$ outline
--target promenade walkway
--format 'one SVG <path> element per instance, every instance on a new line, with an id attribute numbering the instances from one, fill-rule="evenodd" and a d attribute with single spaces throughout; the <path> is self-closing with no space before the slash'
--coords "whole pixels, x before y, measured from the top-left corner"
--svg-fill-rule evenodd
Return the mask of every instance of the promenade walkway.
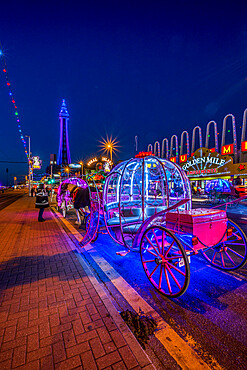
<path id="1" fill-rule="evenodd" d="M 33 207 L 35 199 L 24 196 L 0 212 L 0 369 L 91 369 L 143 369 L 148 370 L 154 368 L 149 359 L 123 321 L 104 291 L 83 259 L 78 257 L 73 244 L 52 212 L 48 208 L 44 213 L 45 222 L 41 223 L 37 222 L 38 210 Z"/>

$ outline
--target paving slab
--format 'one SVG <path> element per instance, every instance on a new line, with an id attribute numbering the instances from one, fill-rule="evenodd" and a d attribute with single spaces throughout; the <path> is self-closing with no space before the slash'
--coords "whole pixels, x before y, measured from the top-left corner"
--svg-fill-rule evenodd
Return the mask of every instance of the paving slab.
<path id="1" fill-rule="evenodd" d="M 38 211 L 34 206 L 35 198 L 24 196 L 0 211 L 0 320 L 0 369 L 71 369 L 75 368 L 88 369 L 154 369 L 151 361 L 128 328 L 117 311 L 107 294 L 97 280 L 91 268 L 78 255 L 71 240 L 59 224 L 54 215 L 48 208 L 44 212 L 45 222 L 38 222 Z"/>

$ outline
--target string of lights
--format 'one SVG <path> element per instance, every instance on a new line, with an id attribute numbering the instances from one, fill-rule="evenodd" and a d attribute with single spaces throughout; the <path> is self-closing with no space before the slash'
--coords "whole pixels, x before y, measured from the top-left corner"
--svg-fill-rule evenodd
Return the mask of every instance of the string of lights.
<path id="1" fill-rule="evenodd" d="M 4 74 L 5 79 L 6 81 L 6 85 L 8 89 L 8 93 L 10 97 L 12 103 L 14 107 L 14 113 L 17 124 L 18 130 L 20 134 L 20 137 L 24 147 L 25 154 L 27 157 L 28 159 L 28 153 L 26 145 L 26 142 L 22 132 L 20 121 L 20 119 L 17 107 L 15 97 L 14 99 L 13 91 L 11 85 L 7 68 L 6 60 L 4 54 L 1 42 L 0 43 L 0 59 L 2 67 L 2 71 Z"/>

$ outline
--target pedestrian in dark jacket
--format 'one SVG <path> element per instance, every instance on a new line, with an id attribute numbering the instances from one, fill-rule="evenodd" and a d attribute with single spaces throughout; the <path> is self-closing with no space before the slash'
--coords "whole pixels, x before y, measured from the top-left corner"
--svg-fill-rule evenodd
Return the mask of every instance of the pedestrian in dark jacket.
<path id="1" fill-rule="evenodd" d="M 40 209 L 39 210 L 38 221 L 41 222 L 45 221 L 45 219 L 43 219 L 43 213 L 45 208 L 49 207 L 48 196 L 47 192 L 44 188 L 44 184 L 41 183 L 37 189 L 36 196 L 36 200 L 35 207 Z"/>

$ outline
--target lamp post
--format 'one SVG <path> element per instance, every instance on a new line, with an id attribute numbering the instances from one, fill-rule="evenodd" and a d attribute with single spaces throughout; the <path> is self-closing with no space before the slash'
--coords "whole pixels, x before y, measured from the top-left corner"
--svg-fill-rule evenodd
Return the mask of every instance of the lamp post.
<path id="1" fill-rule="evenodd" d="M 67 172 L 68 176 L 69 179 L 69 168 L 67 168 L 69 167 L 65 168 L 65 172 Z"/>
<path id="2" fill-rule="evenodd" d="M 81 165 L 81 178 L 83 178 L 83 162 L 82 161 L 78 163 Z"/>
<path id="3" fill-rule="evenodd" d="M 26 135 L 24 136 L 28 138 L 29 146 L 28 162 L 29 168 L 29 174 L 28 178 L 29 182 L 29 196 L 31 196 L 31 160 L 30 153 L 31 155 L 30 150 L 30 136 L 28 135 Z"/>
<path id="4" fill-rule="evenodd" d="M 107 147 L 109 149 L 110 153 L 110 158 L 112 162 L 112 149 L 113 149 L 111 144 L 108 144 Z"/>
<path id="5" fill-rule="evenodd" d="M 110 158 L 112 163 L 113 154 L 115 154 L 118 150 L 119 146 L 118 145 L 118 141 L 115 140 L 117 139 L 112 139 L 112 137 L 108 138 L 108 136 L 107 135 L 107 139 L 103 139 L 103 141 L 100 141 L 100 145 L 103 151 L 108 154 L 110 151 Z"/>

